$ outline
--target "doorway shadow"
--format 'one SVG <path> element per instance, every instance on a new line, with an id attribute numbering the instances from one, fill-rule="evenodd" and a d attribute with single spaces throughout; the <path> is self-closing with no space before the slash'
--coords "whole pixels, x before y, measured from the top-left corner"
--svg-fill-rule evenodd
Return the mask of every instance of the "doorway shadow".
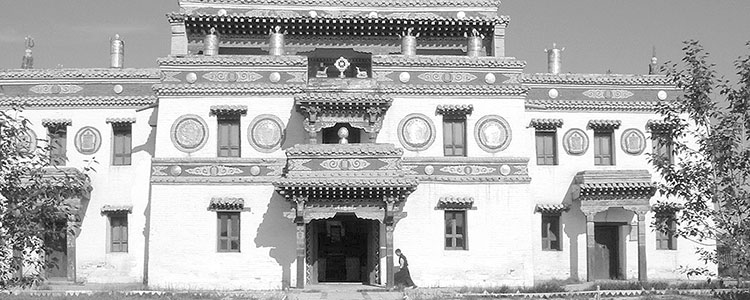
<path id="1" fill-rule="evenodd" d="M 290 204 L 281 196 L 273 192 L 267 207 L 257 231 L 255 241 L 256 247 L 266 247 L 270 248 L 269 255 L 280 265 L 282 272 L 282 288 L 286 289 L 291 286 L 291 269 L 296 257 L 296 226 L 293 221 L 287 218 L 282 214 L 290 210 Z"/>

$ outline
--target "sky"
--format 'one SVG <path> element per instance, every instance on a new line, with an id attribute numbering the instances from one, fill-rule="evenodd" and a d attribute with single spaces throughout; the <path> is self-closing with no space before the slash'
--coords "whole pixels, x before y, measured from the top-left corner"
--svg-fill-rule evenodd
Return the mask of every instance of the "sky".
<path id="1" fill-rule="evenodd" d="M 734 77 L 733 61 L 739 56 L 750 52 L 745 44 L 750 38 L 750 1 L 743 0 L 506 0 L 501 3 L 501 13 L 512 18 L 506 33 L 506 55 L 527 61 L 526 73 L 546 72 L 545 48 L 550 48 L 553 42 L 564 48 L 562 72 L 585 73 L 613 73 L 642 74 L 647 72 L 653 45 L 661 63 L 668 60 L 677 61 L 682 57 L 682 40 L 698 39 L 711 54 L 710 61 L 716 64 L 719 75 Z M 170 30 L 165 14 L 178 11 L 178 0 L 0 0 L 0 69 L 20 67 L 24 49 L 24 37 L 29 34 L 35 38 L 34 57 L 34 68 L 48 68 L 107 67 L 109 60 L 109 38 L 118 32 L 126 43 L 126 67 L 157 67 L 156 59 L 169 54 Z"/>

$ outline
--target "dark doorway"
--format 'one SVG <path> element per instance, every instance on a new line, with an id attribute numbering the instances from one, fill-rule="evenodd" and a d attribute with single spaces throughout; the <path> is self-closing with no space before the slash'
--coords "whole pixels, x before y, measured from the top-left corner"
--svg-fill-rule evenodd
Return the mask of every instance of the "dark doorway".
<path id="1" fill-rule="evenodd" d="M 46 272 L 47 278 L 52 279 L 59 279 L 66 280 L 68 273 L 67 244 L 67 223 L 65 219 L 50 222 L 45 226 L 44 243 L 49 249 L 46 256 L 48 266 Z"/>
<path id="2" fill-rule="evenodd" d="M 594 279 L 620 279 L 619 242 L 619 226 L 615 225 L 595 225 L 595 258 Z"/>
<path id="3" fill-rule="evenodd" d="M 353 214 L 340 214 L 331 219 L 311 221 L 310 227 L 316 239 L 310 241 L 309 246 L 313 247 L 312 251 L 315 278 L 312 279 L 313 283 L 336 282 L 359 282 L 367 284 L 377 284 L 378 249 L 377 238 L 379 225 L 377 221 L 360 219 Z"/>
<path id="4" fill-rule="evenodd" d="M 350 125 L 346 123 L 338 123 L 334 126 L 329 128 L 324 128 L 322 131 L 322 140 L 323 144 L 335 144 L 339 143 L 340 139 L 338 133 L 341 128 L 346 128 L 348 132 L 347 140 L 349 144 L 353 144 L 360 143 L 361 129 L 355 128 Z"/>

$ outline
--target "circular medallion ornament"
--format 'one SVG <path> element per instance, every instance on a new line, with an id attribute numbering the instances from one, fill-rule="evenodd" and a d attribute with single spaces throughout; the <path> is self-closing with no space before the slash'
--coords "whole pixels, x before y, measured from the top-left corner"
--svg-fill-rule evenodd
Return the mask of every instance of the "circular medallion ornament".
<path id="1" fill-rule="evenodd" d="M 180 166 L 172 166 L 169 171 L 172 176 L 179 176 L 182 172 L 182 170 Z"/>
<path id="2" fill-rule="evenodd" d="M 226 16 L 227 14 L 227 13 L 226 9 L 219 9 L 217 13 L 220 16 Z"/>
<path id="3" fill-rule="evenodd" d="M 486 83 L 490 84 L 494 84 L 496 81 L 496 76 L 492 73 L 487 73 L 484 78 Z"/>
<path id="4" fill-rule="evenodd" d="M 260 173 L 260 167 L 258 166 L 252 166 L 250 169 L 250 171 L 251 175 L 256 176 L 258 176 Z"/>
<path id="5" fill-rule="evenodd" d="M 118 84 L 113 87 L 113 91 L 117 94 L 118 94 L 122 93 L 124 89 L 123 86 Z"/>
<path id="6" fill-rule="evenodd" d="M 511 172 L 511 167 L 509 165 L 505 165 L 505 164 L 500 167 L 500 173 L 504 176 L 508 176 Z"/>
<path id="7" fill-rule="evenodd" d="M 369 13 L 368 16 L 368 17 L 372 18 L 376 18 L 378 17 L 378 13 L 374 11 L 373 11 Z"/>
<path id="8" fill-rule="evenodd" d="M 512 136 L 511 128 L 505 119 L 496 115 L 488 115 L 483 117 L 475 124 L 474 135 L 478 144 L 484 151 L 492 153 L 501 151 L 507 148 L 511 142 Z"/>
<path id="9" fill-rule="evenodd" d="M 191 72 L 186 75 L 186 81 L 189 83 L 193 83 L 197 81 L 197 75 L 195 73 Z"/>
<path id="10" fill-rule="evenodd" d="M 274 72 L 269 75 L 269 80 L 274 83 L 275 83 L 279 82 L 281 78 L 280 73 L 276 72 Z"/>
<path id="11" fill-rule="evenodd" d="M 668 95 L 667 96 L 667 92 L 663 90 L 661 90 L 657 92 L 657 96 L 659 100 L 666 100 Z"/>
<path id="12" fill-rule="evenodd" d="M 466 13 L 463 11 L 459 11 L 458 13 L 457 11 L 456 17 L 459 19 L 464 19 L 466 17 Z"/>
<path id="13" fill-rule="evenodd" d="M 188 153 L 194 152 L 202 148 L 208 140 L 208 127 L 205 121 L 199 116 L 190 114 L 192 115 L 184 115 L 178 118 L 173 124 L 171 130 L 171 138 L 173 143 L 178 150 Z"/>
<path id="14" fill-rule="evenodd" d="M 407 72 L 401 72 L 399 75 L 399 80 L 403 83 L 405 83 L 409 81 L 410 79 L 410 74 Z"/>
<path id="15" fill-rule="evenodd" d="M 557 98 L 559 95 L 559 94 L 558 90 L 554 89 L 550 89 L 548 92 L 548 96 L 553 99 Z"/>
<path id="16" fill-rule="evenodd" d="M 424 169 L 424 173 L 427 175 L 432 175 L 434 172 L 434 167 L 431 165 L 426 165 Z"/>
<path id="17" fill-rule="evenodd" d="M 639 155 L 644 151 L 646 142 L 644 134 L 640 130 L 633 128 L 624 130 L 621 136 L 621 146 L 624 152 L 633 155 Z"/>
<path id="18" fill-rule="evenodd" d="M 25 129 L 20 131 L 17 137 L 18 141 L 17 147 L 18 151 L 25 153 L 30 153 L 37 149 L 37 142 L 38 142 L 36 133 L 30 128 Z"/>
<path id="19" fill-rule="evenodd" d="M 96 153 L 99 149 L 101 145 L 101 134 L 95 127 L 87 126 L 80 129 L 77 133 L 74 140 L 75 146 L 78 152 L 85 155 L 90 155 Z"/>
<path id="20" fill-rule="evenodd" d="M 588 137 L 584 131 L 580 129 L 575 128 L 569 130 L 564 134 L 563 139 L 563 147 L 569 155 L 583 155 L 587 151 L 589 143 Z"/>
<path id="21" fill-rule="evenodd" d="M 420 151 L 429 148 L 435 139 L 436 131 L 435 126 L 431 120 L 425 114 L 414 113 L 408 115 L 401 120 L 398 126 L 397 132 L 399 140 L 404 148 L 411 151 Z"/>
<path id="22" fill-rule="evenodd" d="M 317 17 L 318 14 L 317 11 L 312 10 L 308 12 L 309 16 L 314 18 Z"/>
<path id="23" fill-rule="evenodd" d="M 266 153 L 270 153 L 280 148 L 284 137 L 284 125 L 280 118 L 276 116 L 267 114 L 257 116 L 248 127 L 248 140 L 253 148 L 260 152 Z"/>

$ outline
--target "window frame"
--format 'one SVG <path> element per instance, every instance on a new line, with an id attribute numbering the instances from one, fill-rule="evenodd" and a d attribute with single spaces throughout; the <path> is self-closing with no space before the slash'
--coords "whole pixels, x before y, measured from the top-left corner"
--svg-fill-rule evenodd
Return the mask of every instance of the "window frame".
<path id="1" fill-rule="evenodd" d="M 666 156 L 666 158 L 670 164 L 674 164 L 673 149 L 673 145 L 670 143 L 662 143 L 663 139 L 669 139 L 669 134 L 665 132 L 655 131 L 652 134 L 652 154 L 657 156 L 662 157 Z"/>
<path id="2" fill-rule="evenodd" d="M 468 250 L 468 228 L 467 224 L 468 222 L 467 217 L 468 215 L 467 210 L 444 210 L 444 226 L 445 232 L 443 236 L 445 250 Z M 463 231 L 461 234 L 457 233 L 456 218 L 457 215 L 463 215 Z M 462 238 L 463 242 L 463 246 L 457 246 L 457 240 Z M 454 220 L 453 224 L 451 224 L 451 232 L 448 232 L 449 220 Z M 451 246 L 449 246 L 444 242 L 448 239 L 451 239 Z M 448 218 L 449 214 L 453 216 L 453 218 Z"/>
<path id="3" fill-rule="evenodd" d="M 542 251 L 562 251 L 562 243 L 561 234 L 562 230 L 561 221 L 561 214 L 555 214 L 543 213 L 541 219 L 541 233 Z M 545 224 L 554 224 L 556 230 L 554 230 Z M 554 239 L 550 238 L 550 233 L 554 234 L 555 238 Z M 553 246 L 553 242 L 557 242 L 557 246 Z"/>
<path id="4" fill-rule="evenodd" d="M 49 154 L 50 164 L 54 166 L 66 166 L 67 160 L 67 126 L 59 124 L 55 124 L 47 126 L 47 131 L 49 142 Z"/>
<path id="5" fill-rule="evenodd" d="M 226 115 L 217 115 L 217 157 L 241 157 L 241 146 L 242 142 L 241 133 L 241 121 L 240 115 L 230 114 Z M 236 145 L 232 145 L 232 137 L 236 136 Z M 223 128 L 228 128 L 225 137 L 224 135 Z M 232 128 L 236 129 L 236 135 L 232 133 Z"/>
<path id="6" fill-rule="evenodd" d="M 226 253 L 241 252 L 241 216 L 239 211 L 217 211 L 217 252 Z M 226 229 L 227 227 L 227 235 L 222 237 L 222 216 L 227 216 L 226 221 L 227 219 Z M 237 231 L 235 236 L 234 234 L 232 224 L 233 216 L 236 216 L 236 227 Z M 222 241 L 226 241 L 227 249 L 222 249 Z M 236 241 L 237 249 L 232 249 L 232 241 Z"/>
<path id="7" fill-rule="evenodd" d="M 132 125 L 129 123 L 125 124 L 113 124 L 112 129 L 112 165 L 119 166 L 127 166 L 132 165 Z M 127 148 L 123 143 L 127 141 Z M 118 152 L 118 150 L 122 150 L 122 152 Z"/>
<path id="8" fill-rule="evenodd" d="M 670 232 L 666 233 L 661 231 L 657 229 L 655 237 L 656 250 L 677 250 L 677 240 L 674 232 L 676 229 L 676 222 L 674 214 L 657 214 L 656 218 L 659 219 L 658 222 L 667 222 Z"/>
<path id="9" fill-rule="evenodd" d="M 594 165 L 599 166 L 612 166 L 616 165 L 615 156 L 614 130 L 594 130 Z M 604 137 L 607 137 L 609 140 L 608 146 L 609 152 L 609 157 L 610 163 L 608 164 L 603 163 L 602 160 L 606 157 L 601 154 L 602 150 L 600 144 L 601 144 L 600 140 Z"/>
<path id="10" fill-rule="evenodd" d="M 109 239 L 108 244 L 110 253 L 129 253 L 129 228 L 128 213 L 108 213 L 109 231 Z M 121 231 L 117 232 L 118 227 Z M 117 219 L 120 222 L 116 222 Z"/>
<path id="11" fill-rule="evenodd" d="M 535 130 L 536 165 L 558 165 L 559 163 L 558 159 L 557 140 L 556 129 L 555 131 L 547 130 Z M 545 138 L 551 138 L 551 154 L 543 153 L 540 154 L 540 137 L 543 142 Z M 551 163 L 547 163 L 547 159 L 551 158 Z M 543 143 L 542 151 L 546 150 Z M 540 159 L 543 159 L 542 163 L 540 163 Z"/>
<path id="12" fill-rule="evenodd" d="M 449 116 L 444 114 L 443 119 L 443 144 L 444 156 L 449 157 L 467 157 L 467 120 L 465 115 Z M 456 140 L 454 135 L 456 124 L 460 124 L 462 127 L 460 130 L 463 138 L 459 141 Z M 456 154 L 457 149 L 463 150 L 461 154 Z"/>

